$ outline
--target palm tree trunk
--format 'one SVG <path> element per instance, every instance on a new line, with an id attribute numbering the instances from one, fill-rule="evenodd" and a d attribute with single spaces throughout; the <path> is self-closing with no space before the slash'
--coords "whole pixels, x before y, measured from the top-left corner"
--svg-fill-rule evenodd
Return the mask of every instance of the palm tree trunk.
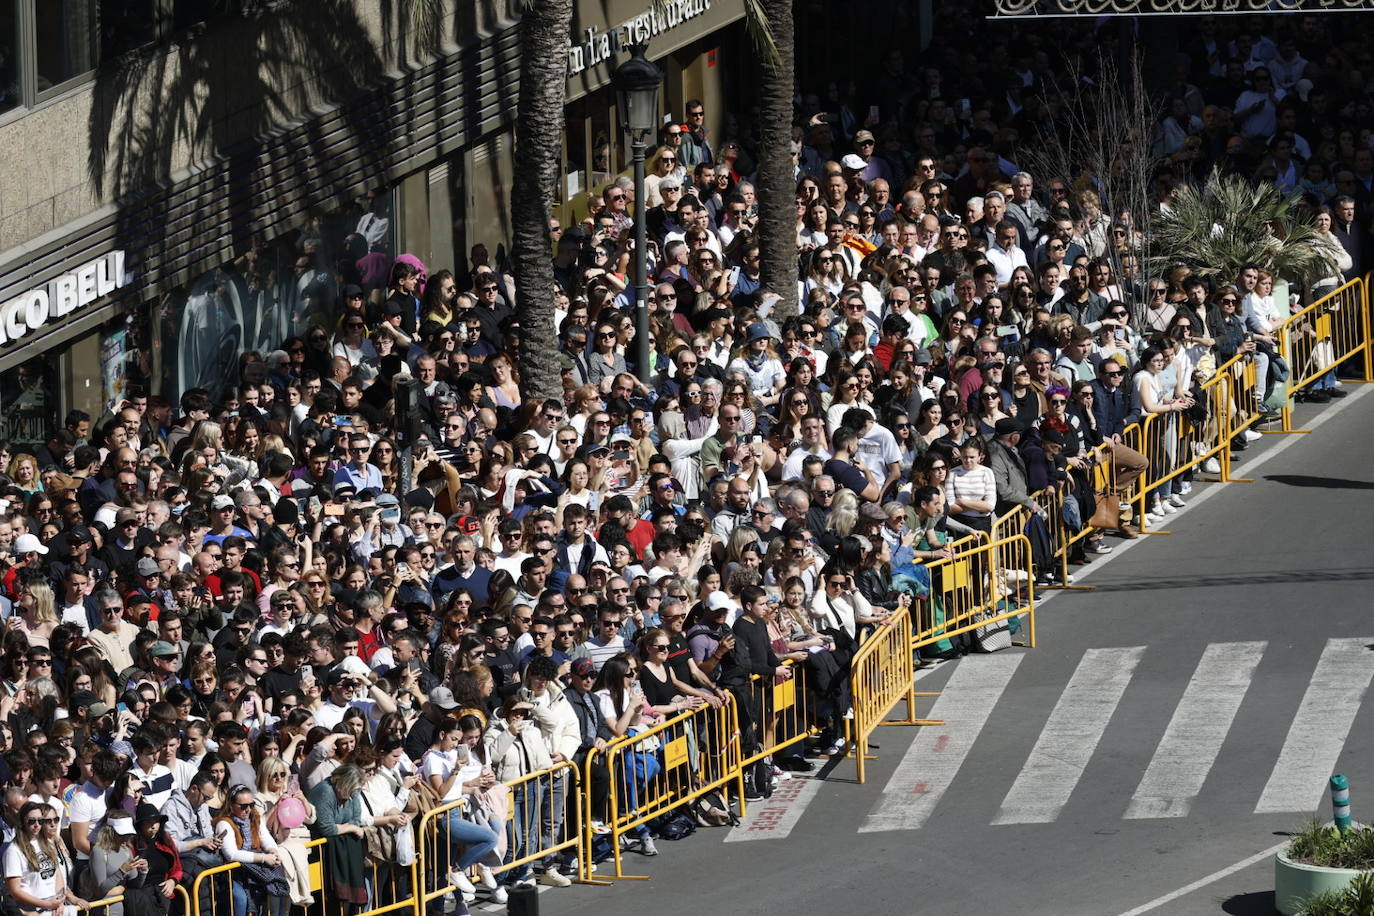
<path id="1" fill-rule="evenodd" d="M 795 220 L 795 183 L 791 144 L 795 62 L 793 0 L 762 0 L 776 54 L 771 61 L 765 59 L 762 66 L 760 146 L 757 189 L 760 209 L 759 230 L 762 288 L 781 296 L 772 313 L 779 320 L 798 313 L 797 281 L 798 271 Z"/>
<path id="2" fill-rule="evenodd" d="M 512 252 L 516 285 L 516 308 L 523 334 L 518 361 L 524 398 L 562 398 L 563 390 L 558 362 L 551 357 L 557 348 L 553 317 L 553 290 L 555 283 L 551 257 L 550 208 L 555 196 L 561 152 L 567 72 L 567 57 L 573 5 L 571 0 L 528 0 L 523 9 L 521 25 L 521 63 L 511 207 L 513 229 Z"/>

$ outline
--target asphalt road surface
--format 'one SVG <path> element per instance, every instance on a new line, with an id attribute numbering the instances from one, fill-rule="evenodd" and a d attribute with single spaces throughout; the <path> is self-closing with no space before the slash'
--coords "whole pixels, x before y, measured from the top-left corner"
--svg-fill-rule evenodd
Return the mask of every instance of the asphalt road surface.
<path id="1" fill-rule="evenodd" d="M 1325 781 L 1336 771 L 1348 775 L 1356 819 L 1374 820 L 1374 709 L 1363 701 L 1374 672 L 1374 603 L 1369 598 L 1374 537 L 1374 386 L 1353 385 L 1346 400 L 1298 410 L 1309 436 L 1269 435 L 1242 454 L 1235 469 L 1255 482 L 1196 486 L 1187 509 L 1169 518 L 1170 535 L 1140 538 L 1083 568 L 1077 581 L 1096 590 L 1053 593 L 1038 616 L 1039 647 L 964 658 L 923 673 L 919 689 L 942 692 L 919 712 L 945 719 L 946 726 L 882 728 L 866 785 L 855 784 L 852 760 L 837 766 L 826 778 L 788 781 L 737 829 L 704 829 L 681 843 L 661 841 L 655 859 L 626 853 L 627 872 L 652 879 L 547 891 L 538 896 L 543 914 L 702 913 L 1035 914 L 1109 916 L 1272 913 L 1272 850 L 1312 815 L 1331 816 Z"/>

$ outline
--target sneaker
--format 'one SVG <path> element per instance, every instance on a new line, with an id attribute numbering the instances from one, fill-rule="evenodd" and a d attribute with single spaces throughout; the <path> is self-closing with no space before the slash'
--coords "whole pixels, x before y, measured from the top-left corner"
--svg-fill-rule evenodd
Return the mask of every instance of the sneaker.
<path id="1" fill-rule="evenodd" d="M 834 757 L 843 753 L 847 746 L 847 741 L 843 738 L 838 738 L 825 750 L 825 756 Z"/>
<path id="2" fill-rule="evenodd" d="M 814 769 L 813 765 L 809 763 L 800 756 L 777 757 L 777 765 L 784 770 L 794 773 L 810 773 Z"/>
<path id="3" fill-rule="evenodd" d="M 508 893 L 505 887 L 498 887 L 490 891 L 488 899 L 493 903 L 500 905 L 506 904 L 508 900 Z"/>
<path id="4" fill-rule="evenodd" d="M 1158 504 L 1158 510 L 1165 515 L 1175 514 L 1179 509 L 1169 501 L 1163 501 Z"/>
<path id="5" fill-rule="evenodd" d="M 465 873 L 457 868 L 449 871 L 449 879 L 451 884 L 455 885 L 465 898 L 470 900 L 475 899 L 476 889 Z"/>
<path id="6" fill-rule="evenodd" d="M 1183 508 L 1186 504 L 1181 495 L 1176 493 L 1169 497 L 1168 504 L 1176 508 Z"/>
<path id="7" fill-rule="evenodd" d="M 1330 392 L 1324 389 L 1317 389 L 1308 392 L 1306 400 L 1311 403 L 1320 403 L 1322 404 L 1329 403 L 1332 398 Z"/>
<path id="8" fill-rule="evenodd" d="M 1348 395 L 1348 391 L 1340 387 L 1334 387 L 1326 389 L 1326 390 L 1330 397 L 1336 399 L 1344 398 Z"/>
<path id="9" fill-rule="evenodd" d="M 1103 541 L 1099 541 L 1089 544 L 1088 550 L 1096 554 L 1107 554 L 1112 552 L 1113 548 Z"/>
<path id="10" fill-rule="evenodd" d="M 1246 429 L 1243 434 L 1246 441 L 1256 441 L 1263 438 L 1262 434 L 1253 429 Z"/>
<path id="11" fill-rule="evenodd" d="M 1185 496 L 1191 493 L 1193 489 L 1191 482 L 1187 481 L 1182 481 L 1179 487 L 1179 494 Z"/>
<path id="12" fill-rule="evenodd" d="M 1118 505 L 1119 511 L 1124 512 L 1132 510 L 1131 504 L 1124 501 L 1119 501 Z"/>
<path id="13" fill-rule="evenodd" d="M 598 835 L 605 835 L 611 833 L 611 828 L 603 821 L 599 819 L 592 819 L 591 826 L 594 833 Z"/>
<path id="14" fill-rule="evenodd" d="M 1204 473 L 1213 474 L 1221 474 L 1221 467 L 1217 457 L 1212 457 L 1202 463 L 1201 468 Z"/>
<path id="15" fill-rule="evenodd" d="M 644 837 L 638 850 L 643 855 L 647 857 L 658 856 L 658 851 L 652 838 L 648 837 Z"/>
<path id="16" fill-rule="evenodd" d="M 553 887 L 566 887 L 570 886 L 572 882 L 553 868 L 547 868 L 536 879 L 538 884 Z"/>
<path id="17" fill-rule="evenodd" d="M 488 866 L 478 864 L 479 882 L 481 886 L 489 890 L 495 890 L 498 886 L 497 879 Z"/>

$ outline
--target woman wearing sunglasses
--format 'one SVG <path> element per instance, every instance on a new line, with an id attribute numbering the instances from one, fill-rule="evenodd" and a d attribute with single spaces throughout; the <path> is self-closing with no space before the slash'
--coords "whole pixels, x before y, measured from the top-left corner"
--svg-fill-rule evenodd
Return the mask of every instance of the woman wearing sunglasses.
<path id="1" fill-rule="evenodd" d="M 44 802 L 28 802 L 20 810 L 13 840 L 5 850 L 2 860 L 7 892 L 24 916 L 38 916 L 42 913 L 60 910 L 64 906 L 89 908 L 89 903 L 77 896 L 66 884 L 65 852 L 59 840 L 46 830 L 47 822 L 59 819 L 54 809 Z"/>

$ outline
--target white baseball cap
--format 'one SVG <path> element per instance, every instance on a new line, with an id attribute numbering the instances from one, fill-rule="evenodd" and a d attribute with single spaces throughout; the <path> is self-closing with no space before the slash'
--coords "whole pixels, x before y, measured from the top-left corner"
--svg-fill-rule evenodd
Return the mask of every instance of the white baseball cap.
<path id="1" fill-rule="evenodd" d="M 45 555 L 49 552 L 48 548 L 42 544 L 36 536 L 30 533 L 25 533 L 16 538 L 13 545 L 15 553 L 21 555 L 26 553 L 35 552 L 41 555 Z"/>

